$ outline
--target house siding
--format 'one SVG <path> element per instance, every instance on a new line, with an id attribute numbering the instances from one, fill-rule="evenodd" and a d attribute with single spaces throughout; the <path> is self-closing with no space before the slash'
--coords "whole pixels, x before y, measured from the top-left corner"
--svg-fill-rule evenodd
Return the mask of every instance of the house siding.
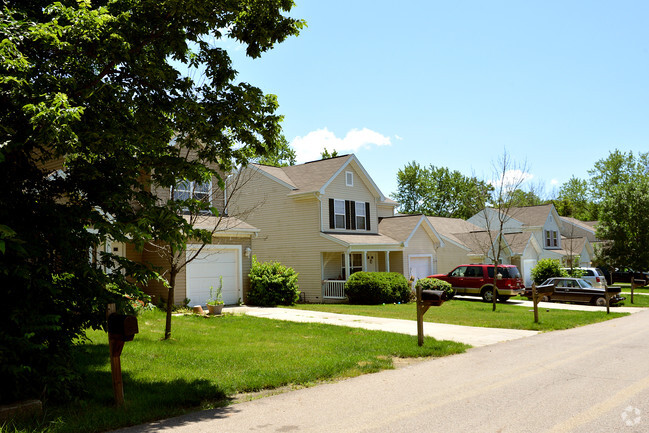
<path id="1" fill-rule="evenodd" d="M 378 219 L 376 202 L 376 198 L 362 180 L 362 175 L 350 163 L 339 175 L 335 177 L 327 187 L 322 197 L 321 218 L 321 230 L 325 232 L 356 233 L 378 233 Z M 329 221 L 329 199 L 358 201 L 369 203 L 370 215 L 370 230 L 357 230 L 331 229 Z M 350 172 L 354 173 L 354 179 L 353 186 L 346 186 L 346 172 Z"/>
<path id="2" fill-rule="evenodd" d="M 240 194 L 237 200 L 232 201 L 229 206 L 230 216 L 245 215 L 245 221 L 260 229 L 259 236 L 252 239 L 252 253 L 256 256 L 258 261 L 277 261 L 296 270 L 299 274 L 298 281 L 303 298 L 308 302 L 322 302 L 322 259 L 321 252 L 343 252 L 343 247 L 322 237 L 320 233 L 321 218 L 328 218 L 328 214 L 323 216 L 319 200 L 315 195 L 292 197 L 288 195 L 291 190 L 260 173 L 255 173 L 252 169 L 248 169 L 249 178 L 246 180 L 245 193 Z M 342 177 L 344 183 L 344 171 Z"/>

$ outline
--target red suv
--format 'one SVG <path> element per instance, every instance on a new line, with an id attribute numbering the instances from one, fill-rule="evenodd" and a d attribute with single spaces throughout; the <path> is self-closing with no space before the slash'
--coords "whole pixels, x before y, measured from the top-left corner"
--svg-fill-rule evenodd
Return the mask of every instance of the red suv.
<path id="1" fill-rule="evenodd" d="M 460 265 L 447 274 L 441 274 L 431 275 L 430 277 L 449 282 L 457 292 L 458 295 L 470 295 L 481 296 L 484 302 L 493 302 L 493 286 L 494 270 L 495 266 L 492 264 L 470 264 L 468 265 Z M 498 265 L 498 273 L 502 275 L 502 279 L 498 280 L 496 293 L 499 301 L 506 301 L 512 296 L 521 294 L 524 290 L 524 285 L 517 267 L 513 265 Z"/>

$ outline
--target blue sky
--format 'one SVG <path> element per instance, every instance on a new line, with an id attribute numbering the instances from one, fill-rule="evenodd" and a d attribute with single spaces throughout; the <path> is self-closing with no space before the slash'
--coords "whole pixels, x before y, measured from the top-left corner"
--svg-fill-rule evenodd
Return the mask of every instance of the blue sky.
<path id="1" fill-rule="evenodd" d="M 573 176 L 586 179 L 595 162 L 606 157 L 613 150 L 649 152 L 649 1 L 550 0 L 538 1 L 468 1 L 298 0 L 291 15 L 306 20 L 308 25 L 298 37 L 291 38 L 258 59 L 250 60 L 234 43 L 229 46 L 238 77 L 278 96 L 285 135 L 298 153 L 298 163 L 318 158 L 323 147 L 343 153 L 354 152 L 385 195 L 396 191 L 396 172 L 410 161 L 444 167 L 487 180 L 492 178 L 494 165 L 506 151 L 516 166 L 526 166 L 529 179 L 525 185 L 542 185 L 546 196 Z"/>

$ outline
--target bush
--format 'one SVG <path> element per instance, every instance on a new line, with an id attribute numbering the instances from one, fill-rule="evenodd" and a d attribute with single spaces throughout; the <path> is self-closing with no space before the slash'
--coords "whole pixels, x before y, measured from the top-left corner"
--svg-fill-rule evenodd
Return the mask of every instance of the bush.
<path id="1" fill-rule="evenodd" d="M 352 274 L 345 285 L 345 290 L 351 304 L 365 304 L 369 305 L 373 304 L 390 303 L 407 303 L 412 299 L 413 294 L 406 279 L 402 274 L 394 272 L 357 272 Z"/>
<path id="2" fill-rule="evenodd" d="M 249 275 L 251 284 L 250 290 L 248 294 L 248 303 L 260 306 L 293 305 L 299 300 L 299 287 L 297 283 L 298 275 L 292 268 L 283 266 L 278 262 L 258 262 L 255 255 L 253 257 L 251 271 Z"/>
<path id="3" fill-rule="evenodd" d="M 561 265 L 559 260 L 555 259 L 543 259 L 538 261 L 537 265 L 531 270 L 531 275 L 533 280 L 536 285 L 539 285 L 549 278 L 554 277 L 564 277 L 568 276 L 566 271 L 562 269 Z"/>
<path id="4" fill-rule="evenodd" d="M 415 289 L 422 288 L 422 290 L 440 290 L 446 292 L 446 300 L 450 300 L 456 295 L 456 291 L 450 283 L 434 278 L 423 278 L 418 280 L 415 286 Z"/>

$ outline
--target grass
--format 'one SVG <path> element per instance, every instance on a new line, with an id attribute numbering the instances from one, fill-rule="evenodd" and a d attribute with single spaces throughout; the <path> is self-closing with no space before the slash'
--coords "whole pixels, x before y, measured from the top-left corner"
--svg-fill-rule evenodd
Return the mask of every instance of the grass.
<path id="1" fill-rule="evenodd" d="M 287 386 L 308 386 L 317 382 L 359 375 L 393 367 L 393 357 L 421 357 L 442 356 L 464 352 L 469 346 L 458 343 L 427 338 L 423 347 L 418 347 L 416 337 L 391 333 L 316 324 L 302 324 L 243 316 L 210 317 L 182 316 L 173 318 L 172 340 L 162 341 L 165 314 L 155 310 L 139 316 L 139 333 L 133 342 L 126 342 L 121 358 L 126 406 L 115 409 L 114 404 L 106 334 L 101 331 L 88 331 L 90 342 L 77 346 L 74 356 L 85 381 L 88 394 L 81 397 L 78 402 L 62 407 L 48 407 L 43 419 L 28 425 L 0 427 L 1 432 L 97 432 L 173 416 L 196 410 L 227 405 L 237 393 L 248 392 Z"/>
<path id="2" fill-rule="evenodd" d="M 486 327 L 549 331 L 565 329 L 581 326 L 620 317 L 629 314 L 612 312 L 608 316 L 605 311 L 592 312 L 565 310 L 540 310 L 539 323 L 534 323 L 532 308 L 499 303 L 495 312 L 492 311 L 492 304 L 484 303 L 479 300 L 463 300 L 456 299 L 444 303 L 441 307 L 431 307 L 424 316 L 425 321 L 460 325 Z M 333 313 L 380 317 L 410 320 L 416 320 L 416 310 L 414 302 L 409 304 L 366 305 L 332 304 L 300 304 L 293 308 L 309 310 L 324 311 Z"/>

